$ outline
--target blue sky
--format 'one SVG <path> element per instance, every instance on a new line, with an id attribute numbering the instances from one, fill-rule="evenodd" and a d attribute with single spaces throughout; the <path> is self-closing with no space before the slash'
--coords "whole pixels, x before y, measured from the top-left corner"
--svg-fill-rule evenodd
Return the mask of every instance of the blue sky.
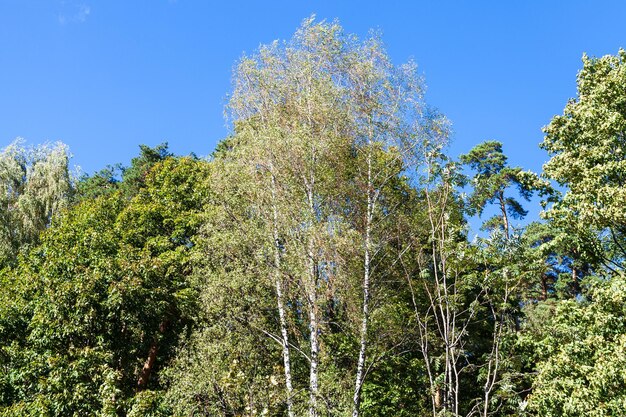
<path id="1" fill-rule="evenodd" d="M 69 144 L 75 163 L 88 173 L 117 162 L 127 163 L 138 151 L 138 144 L 156 145 L 167 140 L 175 153 L 207 155 L 227 132 L 222 112 L 230 87 L 231 68 L 242 53 L 255 51 L 259 44 L 290 37 L 303 19 L 314 12 L 320 19 L 338 18 L 346 31 L 365 36 L 369 28 L 380 29 L 393 61 L 400 64 L 411 57 L 417 62 L 428 86 L 427 100 L 452 120 L 454 132 L 451 154 L 456 155 L 487 139 L 501 140 L 513 164 L 538 171 L 548 156 L 536 146 L 542 139 L 541 127 L 555 114 L 561 113 L 567 99 L 575 95 L 575 78 L 583 51 L 595 56 L 617 53 L 619 47 L 626 47 L 626 2 L 620 1 L 361 1 L 217 2 L 184 0 L 72 1 L 0 0 L 0 148 L 20 135 L 32 144 L 59 140 Z"/>

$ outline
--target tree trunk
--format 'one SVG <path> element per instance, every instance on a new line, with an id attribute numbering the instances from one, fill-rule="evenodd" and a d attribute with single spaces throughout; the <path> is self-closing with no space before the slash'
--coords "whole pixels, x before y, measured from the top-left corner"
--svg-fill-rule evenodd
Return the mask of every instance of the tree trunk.
<path id="1" fill-rule="evenodd" d="M 281 276 L 281 258 L 278 228 L 278 214 L 276 204 L 276 184 L 272 165 L 270 166 L 271 176 L 271 188 L 273 223 L 273 231 L 272 236 L 274 240 L 274 281 L 275 285 L 281 333 L 282 351 L 287 397 L 286 401 L 288 414 L 288 417 L 293 417 L 293 391 L 290 361 L 290 351 L 288 337 L 288 333 L 284 306 Z"/>
<path id="2" fill-rule="evenodd" d="M 352 417 L 358 417 L 360 413 L 361 390 L 364 378 L 364 367 L 366 358 L 367 340 L 367 333 L 369 317 L 369 309 L 371 261 L 371 231 L 373 211 L 373 199 L 372 192 L 373 186 L 372 182 L 371 149 L 368 149 L 367 166 L 368 171 L 367 190 L 367 204 L 365 228 L 364 257 L 363 294 L 362 319 L 360 333 L 360 346 L 357 367 L 355 386 L 353 397 L 353 408 Z"/>
<path id="3" fill-rule="evenodd" d="M 317 417 L 317 400 L 319 388 L 318 387 L 318 359 L 319 353 L 318 334 L 318 323 L 315 308 L 315 301 L 312 301 L 309 309 L 310 341 L 310 350 L 311 348 L 310 357 L 311 361 L 310 368 L 310 394 L 309 417 Z M 315 295 L 309 295 L 315 297 Z"/>
<path id="4" fill-rule="evenodd" d="M 508 240 L 509 238 L 509 224 L 508 217 L 506 211 L 506 203 L 505 201 L 503 192 L 501 191 L 498 198 L 499 199 L 500 207 L 502 213 L 503 225 L 504 230 L 506 239 Z"/>
<path id="5" fill-rule="evenodd" d="M 159 338 L 160 337 L 156 336 L 153 341 L 149 349 L 148 356 L 143 366 L 138 379 L 137 384 L 137 392 L 142 391 L 146 389 L 150 377 L 156 361 L 159 347 Z M 168 324 L 168 320 L 163 320 L 159 326 L 159 335 L 163 335 L 166 329 Z"/>
<path id="6" fill-rule="evenodd" d="M 317 406 L 317 399 L 319 394 L 318 381 L 318 368 L 319 346 L 318 336 L 319 326 L 317 315 L 317 269 L 315 263 L 313 232 L 309 232 L 307 244 L 308 281 L 308 286 L 307 295 L 309 307 L 310 354 L 310 374 L 309 381 L 310 390 L 309 417 L 318 417 Z M 310 215 L 312 216 L 311 223 L 315 217 L 313 188 L 314 182 L 312 178 L 307 191 L 307 195 L 309 202 Z"/>

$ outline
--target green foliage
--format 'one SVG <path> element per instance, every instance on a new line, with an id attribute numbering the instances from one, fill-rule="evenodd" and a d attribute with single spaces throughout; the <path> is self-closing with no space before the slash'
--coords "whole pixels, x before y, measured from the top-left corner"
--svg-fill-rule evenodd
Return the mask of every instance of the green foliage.
<path id="1" fill-rule="evenodd" d="M 578 97 L 568 102 L 562 116 L 555 116 L 549 125 L 544 129 L 546 134 L 542 147 L 553 155 L 551 159 L 545 166 L 546 175 L 569 187 L 558 207 L 568 208 L 575 215 L 577 224 L 591 226 L 600 229 L 608 227 L 621 227 L 626 224 L 626 215 L 621 205 L 626 199 L 624 180 L 626 173 L 626 161 L 623 156 L 626 144 L 623 132 L 626 130 L 626 94 L 623 87 L 626 83 L 626 51 L 620 50 L 617 56 L 605 56 L 601 58 L 590 58 L 583 55 L 583 67 L 577 76 Z"/>
<path id="2" fill-rule="evenodd" d="M 164 374 L 168 384 L 167 401 L 175 415 L 229 416 L 234 415 L 279 415 L 284 408 L 283 387 L 279 345 L 267 334 L 279 334 L 275 321 L 272 288 L 269 276 L 271 269 L 267 263 L 269 247 L 257 243 L 267 241 L 257 216 L 251 216 L 251 208 L 246 204 L 249 182 L 244 172 L 238 172 L 237 181 L 232 181 L 230 169 L 221 159 L 212 163 L 214 167 L 211 182 L 215 197 L 209 199 L 198 238 L 198 250 L 193 279 L 201 289 L 201 302 L 197 311 L 198 327 L 181 347 L 175 360 Z"/>
<path id="3" fill-rule="evenodd" d="M 145 145 L 140 145 L 140 155 L 131 160 L 131 167 L 122 170 L 122 188 L 127 196 L 134 196 L 146 183 L 149 171 L 157 163 L 173 156 L 173 154 L 169 152 L 167 143 L 163 143 L 153 148 Z"/>
<path id="4" fill-rule="evenodd" d="M 137 194 L 141 188 L 145 186 L 146 177 L 153 166 L 169 157 L 174 155 L 168 151 L 168 143 L 164 143 L 152 148 L 145 145 L 140 145 L 140 154 L 131 160 L 131 164 L 128 168 L 120 164 L 116 164 L 112 166 L 108 166 L 92 175 L 84 175 L 77 184 L 76 194 L 75 199 L 79 201 L 83 199 L 92 199 L 100 196 L 109 194 L 117 190 L 121 190 L 126 197 L 130 198 Z"/>
<path id="5" fill-rule="evenodd" d="M 21 260 L 19 269 L 7 272 L 2 284 L 14 286 L 24 305 L 21 311 L 15 312 L 17 300 L 0 329 L 14 337 L 2 343 L 7 382 L 2 381 L 4 414 L 21 414 L 26 408 L 31 415 L 113 415 L 124 411 L 146 415 L 148 405 L 157 400 L 142 392 L 147 388 L 162 390 L 157 372 L 172 354 L 183 329 L 193 321 L 198 296 L 189 279 L 194 248 L 193 238 L 199 228 L 206 191 L 203 184 L 208 167 L 206 163 L 188 158 L 166 158 L 144 177 L 144 184 L 130 200 L 120 191 L 83 201 L 54 222 L 53 226 L 44 234 L 41 246 Z M 158 353 L 143 385 L 137 382 L 142 368 L 148 363 L 149 353 L 154 348 Z M 26 330 L 25 334 L 15 335 L 17 329 Z M 133 399 L 136 391 L 141 392 L 141 398 Z"/>
<path id="6" fill-rule="evenodd" d="M 583 55 L 583 67 L 577 76 L 578 96 L 568 102 L 562 115 L 554 117 L 549 125 L 543 129 L 546 135 L 542 145 L 552 156 L 545 166 L 546 176 L 567 187 L 565 194 L 547 213 L 547 217 L 569 237 L 569 249 L 577 260 L 595 267 L 602 266 L 610 270 L 623 270 L 623 261 L 626 256 L 624 241 L 626 234 L 626 213 L 623 207 L 626 200 L 626 189 L 624 181 L 626 177 L 626 161 L 624 157 L 626 122 L 626 94 L 624 88 L 626 81 L 626 52 L 622 50 L 615 56 L 608 55 L 601 58 L 590 58 Z"/>
<path id="7" fill-rule="evenodd" d="M 14 264 L 20 251 L 30 245 L 36 245 L 39 240 L 39 234 L 49 225 L 52 218 L 67 205 L 72 192 L 72 186 L 68 168 L 69 156 L 67 147 L 60 143 L 35 147 L 25 147 L 22 141 L 18 139 L 0 152 L 0 267 Z"/>
<path id="8" fill-rule="evenodd" d="M 108 166 L 101 170 L 90 176 L 85 175 L 77 182 L 75 198 L 76 200 L 97 198 L 98 196 L 107 194 L 113 192 L 118 188 L 121 175 L 123 168 L 120 163 L 112 166 Z"/>
<path id="9" fill-rule="evenodd" d="M 542 416 L 610 416 L 622 414 L 626 401 L 626 380 L 624 373 L 626 366 L 626 289 L 626 282 L 623 275 L 609 279 L 593 279 L 588 282 L 587 299 L 559 301 L 545 312 L 541 323 L 536 322 L 522 338 L 523 342 L 534 347 L 537 375 L 532 384 L 532 394 L 527 398 L 529 412 Z"/>
<path id="10" fill-rule="evenodd" d="M 540 191 L 541 196 L 549 193 L 549 186 L 532 172 L 525 172 L 520 167 L 508 167 L 507 159 L 502 150 L 502 143 L 495 141 L 487 141 L 476 146 L 467 154 L 460 156 L 461 163 L 468 165 L 476 173 L 472 181 L 473 190 L 470 200 L 470 207 L 481 215 L 488 204 L 497 204 L 499 214 L 487 220 L 483 226 L 486 230 L 501 229 L 508 236 L 511 225 L 508 218 L 521 219 L 528 213 L 514 197 L 505 196 L 505 192 L 512 186 L 516 186 L 519 194 L 528 202 L 534 191 Z"/>
<path id="11" fill-rule="evenodd" d="M 215 149 L 210 162 L 191 157 L 173 157 L 164 143 L 154 148 L 144 146 L 129 167 L 111 166 L 72 185 L 64 145 L 25 148 L 19 141 L 0 152 L 0 416 L 347 416 L 620 416 L 626 406 L 626 282 L 623 272 L 626 243 L 624 137 L 626 130 L 626 52 L 597 59 L 584 57 L 578 80 L 578 96 L 545 129 L 544 148 L 552 154 L 544 174 L 567 188 L 559 195 L 540 176 L 509 165 L 501 143 L 487 140 L 459 159 L 475 173 L 468 205 L 459 191 L 469 183 L 457 164 L 443 153 L 449 128 L 446 118 L 426 106 L 414 63 L 394 67 L 376 34 L 363 41 L 345 33 L 337 22 L 316 22 L 309 17 L 290 41 L 267 44 L 237 64 L 228 110 L 235 131 Z M 546 221 L 518 229 L 509 223 L 527 214 L 513 192 L 527 201 L 536 192 L 554 204 L 546 211 Z M 498 213 L 483 224 L 491 233 L 468 242 L 467 216 L 486 212 L 492 204 Z"/>

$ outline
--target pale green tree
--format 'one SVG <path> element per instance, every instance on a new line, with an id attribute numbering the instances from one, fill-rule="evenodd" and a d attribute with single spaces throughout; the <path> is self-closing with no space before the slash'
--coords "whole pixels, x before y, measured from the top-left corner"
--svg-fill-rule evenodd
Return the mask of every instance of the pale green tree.
<path id="1" fill-rule="evenodd" d="M 384 268 L 384 260 L 393 256 L 394 249 L 390 242 L 397 238 L 398 216 L 412 199 L 398 198 L 402 193 L 402 186 L 410 187 L 409 177 L 413 176 L 414 169 L 425 162 L 424 151 L 426 142 L 432 141 L 440 144 L 447 141 L 449 123 L 444 116 L 428 107 L 424 99 L 424 86 L 422 78 L 418 75 L 416 64 L 412 61 L 402 65 L 394 65 L 387 54 L 379 36 L 375 33 L 362 42 L 353 42 L 348 67 L 350 121 L 353 148 L 356 152 L 353 179 L 355 183 L 350 198 L 354 207 L 350 222 L 359 235 L 362 280 L 360 285 L 362 294 L 361 313 L 359 320 L 359 350 L 356 368 L 352 415 L 356 417 L 360 414 L 361 390 L 365 379 L 370 337 L 368 328 L 372 305 L 384 305 L 384 301 L 377 299 L 372 300 L 372 296 L 378 292 L 376 288 L 389 271 Z"/>
<path id="2" fill-rule="evenodd" d="M 536 375 L 532 384 L 532 391 L 526 401 L 527 410 L 538 416 L 589 416 L 593 417 L 622 415 L 626 401 L 626 385 L 624 377 L 626 366 L 626 330 L 624 322 L 626 298 L 624 277 L 616 277 L 610 280 L 591 278 L 587 299 L 577 300 L 567 300 L 545 305 L 544 320 L 530 322 L 528 330 L 522 339 L 523 343 L 533 346 L 536 357 L 531 359 L 536 362 Z"/>
<path id="3" fill-rule="evenodd" d="M 286 318 L 284 292 L 286 277 L 298 291 L 292 295 L 308 315 L 308 338 L 307 360 L 309 364 L 308 412 L 311 417 L 318 416 L 320 404 L 320 366 L 323 304 L 325 300 L 324 293 L 330 290 L 337 263 L 334 245 L 340 235 L 333 209 L 338 184 L 345 183 L 339 178 L 343 173 L 338 164 L 349 155 L 348 126 L 340 79 L 345 76 L 343 55 L 345 43 L 339 24 L 314 23 L 307 18 L 290 41 L 262 46 L 256 55 L 242 58 L 235 71 L 234 88 L 228 108 L 236 129 L 238 143 L 234 148 L 243 172 L 253 179 L 254 203 L 268 228 L 264 246 L 273 247 L 273 276 L 281 334 L 288 414 L 292 414 L 293 387 L 290 368 L 291 354 Z"/>
<path id="4" fill-rule="evenodd" d="M 403 194 L 402 187 L 410 187 L 408 179 L 417 165 L 424 162 L 424 143 L 430 140 L 446 142 L 448 132 L 448 122 L 442 115 L 428 108 L 424 98 L 424 86 L 414 61 L 398 66 L 394 65 L 387 54 L 379 36 L 375 33 L 362 42 L 353 41 L 348 60 L 348 102 L 351 127 L 352 146 L 356 153 L 353 163 L 353 186 L 347 192 L 352 203 L 352 215 L 347 218 L 358 235 L 361 263 L 361 313 L 359 319 L 359 347 L 353 396 L 352 415 L 356 417 L 360 414 L 361 391 L 365 380 L 370 339 L 369 326 L 372 305 L 385 306 L 384 300 L 372 299 L 383 276 L 389 273 L 384 260 L 393 257 L 392 241 L 397 238 L 396 232 L 399 215 L 411 199 L 398 197 Z"/>
<path id="5" fill-rule="evenodd" d="M 18 252 L 23 248 L 38 242 L 40 233 L 49 225 L 52 217 L 67 205 L 72 191 L 72 183 L 68 168 L 70 155 L 67 146 L 61 143 L 27 147 L 22 139 L 18 139 L 0 152 L 0 266 L 14 263 Z"/>
<path id="6" fill-rule="evenodd" d="M 544 130 L 546 136 L 541 146 L 551 154 L 551 158 L 544 166 L 546 176 L 567 188 L 562 197 L 546 214 L 565 234 L 570 236 L 572 252 L 581 262 L 598 263 L 611 270 L 623 270 L 623 263 L 626 256 L 626 213 L 624 206 L 626 199 L 626 111 L 624 104 L 626 100 L 626 51 L 620 50 L 617 55 L 609 55 L 599 58 L 583 57 L 583 67 L 577 75 L 578 95 L 568 102 L 562 115 L 555 116 Z"/>
<path id="7" fill-rule="evenodd" d="M 367 369 L 374 363 L 367 363 L 370 335 L 371 296 L 378 292 L 372 288 L 388 271 L 391 243 L 395 235 L 395 214 L 408 199 L 400 198 L 408 187 L 407 171 L 421 160 L 421 143 L 429 135 L 447 135 L 447 123 L 444 118 L 428 109 L 423 99 L 423 85 L 413 63 L 397 67 L 391 63 L 377 34 L 363 41 L 345 33 L 337 23 L 317 23 L 308 18 L 289 42 L 262 46 L 256 56 L 242 58 L 235 73 L 235 87 L 228 107 L 236 129 L 229 152 L 237 172 L 252 180 L 254 210 L 268 226 L 265 239 L 273 245 L 273 278 L 277 303 L 287 399 L 293 396 L 290 343 L 285 302 L 290 296 L 303 305 L 308 315 L 309 415 L 315 415 L 325 388 L 318 386 L 324 335 L 327 331 L 329 305 L 350 305 L 349 311 L 360 310 L 359 314 L 351 314 L 347 329 L 354 328 L 358 345 L 355 367 L 351 409 L 353 417 L 359 415 L 362 389 Z M 285 297 L 285 287 L 299 290 Z M 374 305 L 381 307 L 385 301 L 376 298 Z"/>

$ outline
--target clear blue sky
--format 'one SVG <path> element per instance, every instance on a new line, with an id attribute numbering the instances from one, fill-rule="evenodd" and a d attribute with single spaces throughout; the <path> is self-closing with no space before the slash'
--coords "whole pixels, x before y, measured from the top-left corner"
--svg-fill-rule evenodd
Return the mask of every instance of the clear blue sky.
<path id="1" fill-rule="evenodd" d="M 152 146 L 167 140 L 174 153 L 207 155 L 227 132 L 222 112 L 230 86 L 231 68 L 244 51 L 252 52 L 259 44 L 290 37 L 302 19 L 314 13 L 320 18 L 338 18 L 346 30 L 364 36 L 370 27 L 381 30 L 391 56 L 396 64 L 414 58 L 427 82 L 427 100 L 450 118 L 454 127 L 452 153 L 456 155 L 487 139 L 502 140 L 513 164 L 538 171 L 547 157 L 536 145 L 542 140 L 541 128 L 554 114 L 561 113 L 567 99 L 575 95 L 575 78 L 583 51 L 596 56 L 616 53 L 621 46 L 626 48 L 626 1 L 383 1 L 300 1 L 270 2 L 165 0 L 123 1 L 99 0 L 67 1 L 0 0 L 0 148 L 20 135 L 30 143 L 61 140 L 69 145 L 76 163 L 89 173 L 116 162 L 128 163 L 142 142 Z"/>

